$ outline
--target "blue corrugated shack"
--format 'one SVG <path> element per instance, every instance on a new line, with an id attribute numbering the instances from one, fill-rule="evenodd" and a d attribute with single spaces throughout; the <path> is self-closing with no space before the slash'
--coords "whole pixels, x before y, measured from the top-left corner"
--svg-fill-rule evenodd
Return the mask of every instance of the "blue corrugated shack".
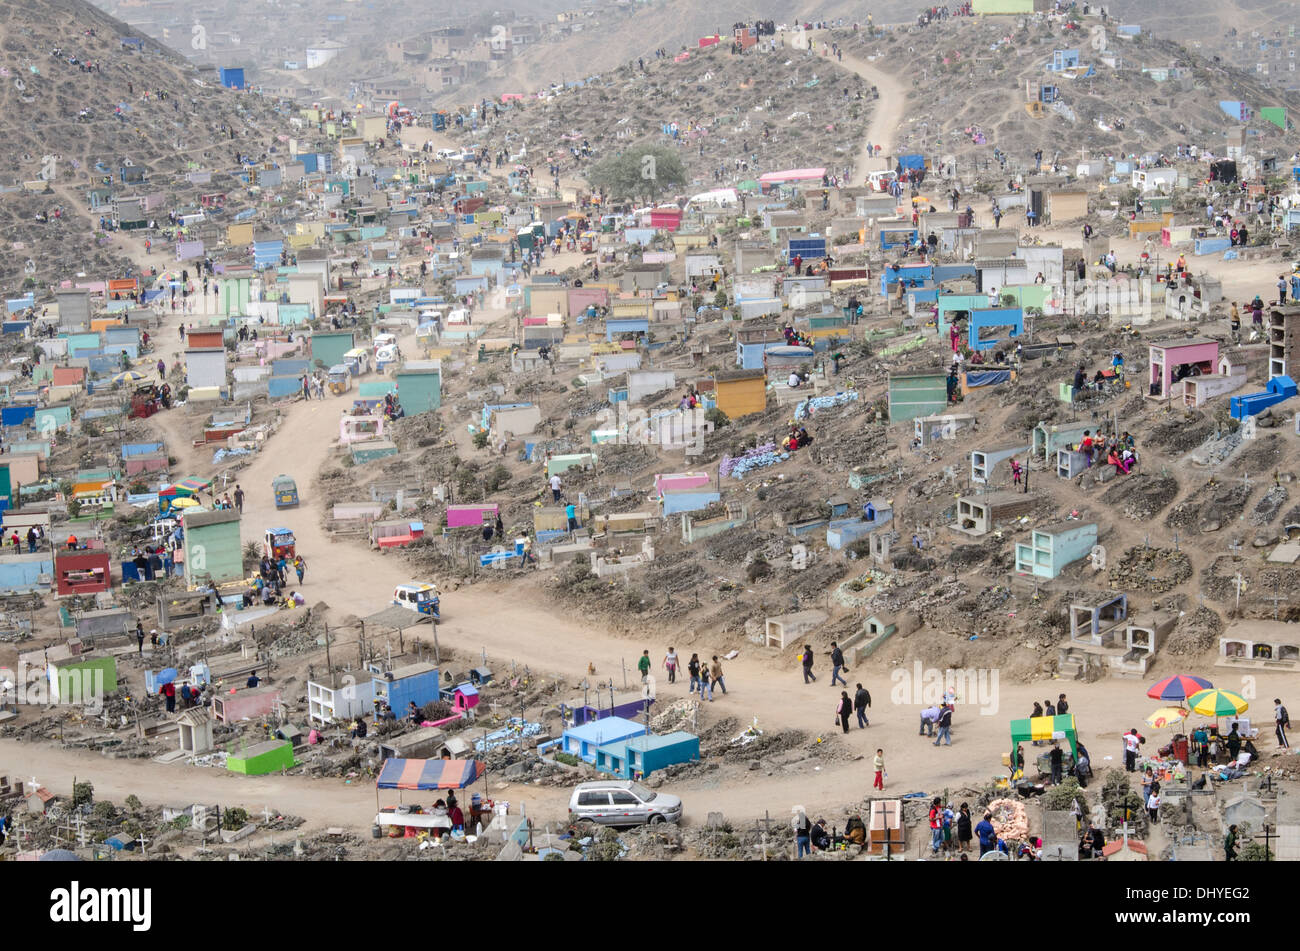
<path id="1" fill-rule="evenodd" d="M 423 662 L 400 667 L 372 679 L 374 700 L 385 702 L 397 718 L 405 717 L 412 701 L 418 709 L 441 698 L 439 668 L 433 664 Z"/>

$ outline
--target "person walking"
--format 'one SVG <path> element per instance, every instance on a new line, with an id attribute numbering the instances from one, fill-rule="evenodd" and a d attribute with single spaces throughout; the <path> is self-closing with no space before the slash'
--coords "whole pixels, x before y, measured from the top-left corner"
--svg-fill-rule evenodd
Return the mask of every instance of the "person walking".
<path id="1" fill-rule="evenodd" d="M 967 853 L 971 851 L 972 831 L 972 819 L 968 802 L 962 802 L 956 819 L 958 850 L 963 853 Z"/>
<path id="2" fill-rule="evenodd" d="M 836 721 L 841 727 L 843 733 L 848 734 L 850 727 L 850 717 L 853 711 L 853 702 L 846 691 L 842 691 L 840 700 L 838 701 L 836 709 Z"/>
<path id="3" fill-rule="evenodd" d="M 694 694 L 700 685 L 700 661 L 697 653 L 693 653 L 687 665 L 687 670 L 690 677 L 689 693 Z"/>
<path id="4" fill-rule="evenodd" d="M 812 682 L 816 682 L 816 676 L 812 673 L 813 661 L 813 655 L 811 646 L 805 643 L 801 656 L 804 680 L 805 684 Z"/>
<path id="5" fill-rule="evenodd" d="M 1286 708 L 1282 703 L 1280 699 L 1275 698 L 1274 702 L 1275 706 L 1275 726 L 1276 736 L 1280 747 L 1284 749 L 1289 748 L 1289 744 L 1285 730 L 1290 727 L 1289 720 L 1289 715 Z"/>
<path id="6" fill-rule="evenodd" d="M 1152 786 L 1151 792 L 1146 802 L 1147 811 L 1150 823 L 1154 825 L 1159 823 L 1159 817 L 1158 815 L 1161 802 L 1160 791 L 1160 785 L 1157 783 Z"/>
<path id="7" fill-rule="evenodd" d="M 303 583 L 305 572 L 305 563 L 301 556 L 296 556 L 293 562 L 293 567 L 295 571 L 300 587 Z"/>
<path id="8" fill-rule="evenodd" d="M 938 746 L 942 740 L 945 745 L 951 745 L 951 737 L 950 733 L 953 710 L 951 706 L 945 705 L 941 708 L 937 722 L 938 726 L 938 733 L 932 745 Z"/>
<path id="9" fill-rule="evenodd" d="M 1225 861 L 1233 861 L 1237 860 L 1238 850 L 1237 842 L 1238 838 L 1238 826 L 1235 824 L 1231 824 L 1224 841 Z"/>
<path id="10" fill-rule="evenodd" d="M 642 683 L 646 683 L 651 667 L 651 662 L 648 649 L 646 649 L 638 660 L 637 667 L 640 673 Z"/>
<path id="11" fill-rule="evenodd" d="M 242 509 L 245 495 L 239 484 L 236 484 L 233 496 L 235 506 L 237 511 L 242 514 Z"/>
<path id="12" fill-rule="evenodd" d="M 710 698 L 712 701 L 712 692 L 714 687 L 720 687 L 725 696 L 727 692 L 724 679 L 723 669 L 718 656 L 713 654 L 712 659 L 712 664 L 709 672 L 711 676 L 710 689 Z"/>
<path id="13" fill-rule="evenodd" d="M 679 664 L 679 660 L 674 648 L 670 646 L 663 662 L 664 666 L 668 673 L 668 684 L 675 684 L 675 675 Z"/>
<path id="14" fill-rule="evenodd" d="M 847 672 L 847 668 L 844 667 L 844 655 L 837 643 L 833 641 L 831 647 L 832 678 L 831 683 L 832 687 L 837 684 L 847 687 L 847 683 L 840 674 L 841 670 Z"/>
<path id="15" fill-rule="evenodd" d="M 1053 717 L 1057 715 L 1055 707 L 1050 699 L 1044 700 L 1044 716 L 1049 717 Z"/>
<path id="16" fill-rule="evenodd" d="M 558 474 L 552 475 L 549 481 L 554 503 L 558 503 L 561 499 L 562 481 Z"/>
<path id="17" fill-rule="evenodd" d="M 976 825 L 974 831 L 979 840 L 979 854 L 981 858 L 996 847 L 996 832 L 991 822 L 991 813 L 985 812 L 981 821 Z"/>
<path id="18" fill-rule="evenodd" d="M 873 759 L 874 776 L 873 785 L 873 789 L 877 789 L 883 792 L 885 788 L 884 781 L 886 773 L 885 762 L 883 755 L 883 749 L 878 748 Z"/>
<path id="19" fill-rule="evenodd" d="M 856 686 L 856 691 L 854 699 L 854 707 L 856 711 L 858 725 L 860 729 L 869 726 L 869 721 L 864 711 L 871 706 L 871 699 L 869 693 L 860 682 Z"/>
<path id="20" fill-rule="evenodd" d="M 145 637 L 144 631 L 141 622 L 137 621 L 135 632 L 138 644 L 138 655 L 142 656 L 143 648 Z"/>

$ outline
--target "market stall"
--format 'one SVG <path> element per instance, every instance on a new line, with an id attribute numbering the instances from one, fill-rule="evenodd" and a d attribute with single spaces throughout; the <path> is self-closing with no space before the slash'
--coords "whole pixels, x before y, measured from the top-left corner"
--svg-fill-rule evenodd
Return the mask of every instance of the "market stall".
<path id="1" fill-rule="evenodd" d="M 486 766 L 479 760 L 433 759 L 389 759 L 384 762 L 376 782 L 376 800 L 378 811 L 374 821 L 377 835 L 383 826 L 405 828 L 407 835 L 416 835 L 421 829 L 450 831 L 452 826 L 446 813 L 435 810 L 426 812 L 422 806 L 401 804 L 401 791 L 430 791 L 466 789 L 486 776 Z M 484 817 L 490 818 L 494 803 L 474 793 L 465 814 L 465 828 L 472 828 Z M 399 789 L 399 806 L 381 807 L 379 790 Z"/>
<path id="2" fill-rule="evenodd" d="M 1061 715 L 1036 717 L 1012 720 L 1010 724 L 1011 738 L 1011 754 L 1013 762 L 1018 744 L 1034 741 L 1068 740 L 1072 755 L 1076 761 L 1078 756 L 1077 735 L 1074 716 L 1070 714 Z"/>

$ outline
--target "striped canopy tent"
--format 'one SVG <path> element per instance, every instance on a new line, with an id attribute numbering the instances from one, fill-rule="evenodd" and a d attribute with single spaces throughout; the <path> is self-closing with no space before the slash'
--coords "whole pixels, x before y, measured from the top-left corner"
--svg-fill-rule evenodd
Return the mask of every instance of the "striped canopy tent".
<path id="1" fill-rule="evenodd" d="M 159 493 L 160 498 L 179 498 L 189 497 L 201 492 L 210 490 L 214 483 L 215 479 L 203 479 L 195 477 L 187 477 L 169 486 L 163 488 Z"/>
<path id="2" fill-rule="evenodd" d="M 1078 757 L 1076 728 L 1073 713 L 1063 715 L 1036 717 L 1012 720 L 1010 725 L 1011 735 L 1011 751 L 1013 763 L 1017 745 L 1024 742 L 1040 740 L 1067 740 L 1076 761 Z"/>
<path id="3" fill-rule="evenodd" d="M 448 789 L 465 789 L 487 773 L 485 765 L 477 760 L 433 759 L 389 759 L 384 762 L 376 782 L 376 794 L 378 803 L 378 790 L 386 789 L 430 791 Z"/>

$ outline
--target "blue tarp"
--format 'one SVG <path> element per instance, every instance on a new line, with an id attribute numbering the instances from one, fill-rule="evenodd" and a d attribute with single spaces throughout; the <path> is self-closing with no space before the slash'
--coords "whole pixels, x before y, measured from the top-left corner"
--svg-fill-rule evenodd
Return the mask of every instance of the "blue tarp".
<path id="1" fill-rule="evenodd" d="M 997 370 L 993 371 L 967 372 L 966 383 L 968 387 L 977 387 L 1008 382 L 1011 377 L 1011 370 Z"/>

